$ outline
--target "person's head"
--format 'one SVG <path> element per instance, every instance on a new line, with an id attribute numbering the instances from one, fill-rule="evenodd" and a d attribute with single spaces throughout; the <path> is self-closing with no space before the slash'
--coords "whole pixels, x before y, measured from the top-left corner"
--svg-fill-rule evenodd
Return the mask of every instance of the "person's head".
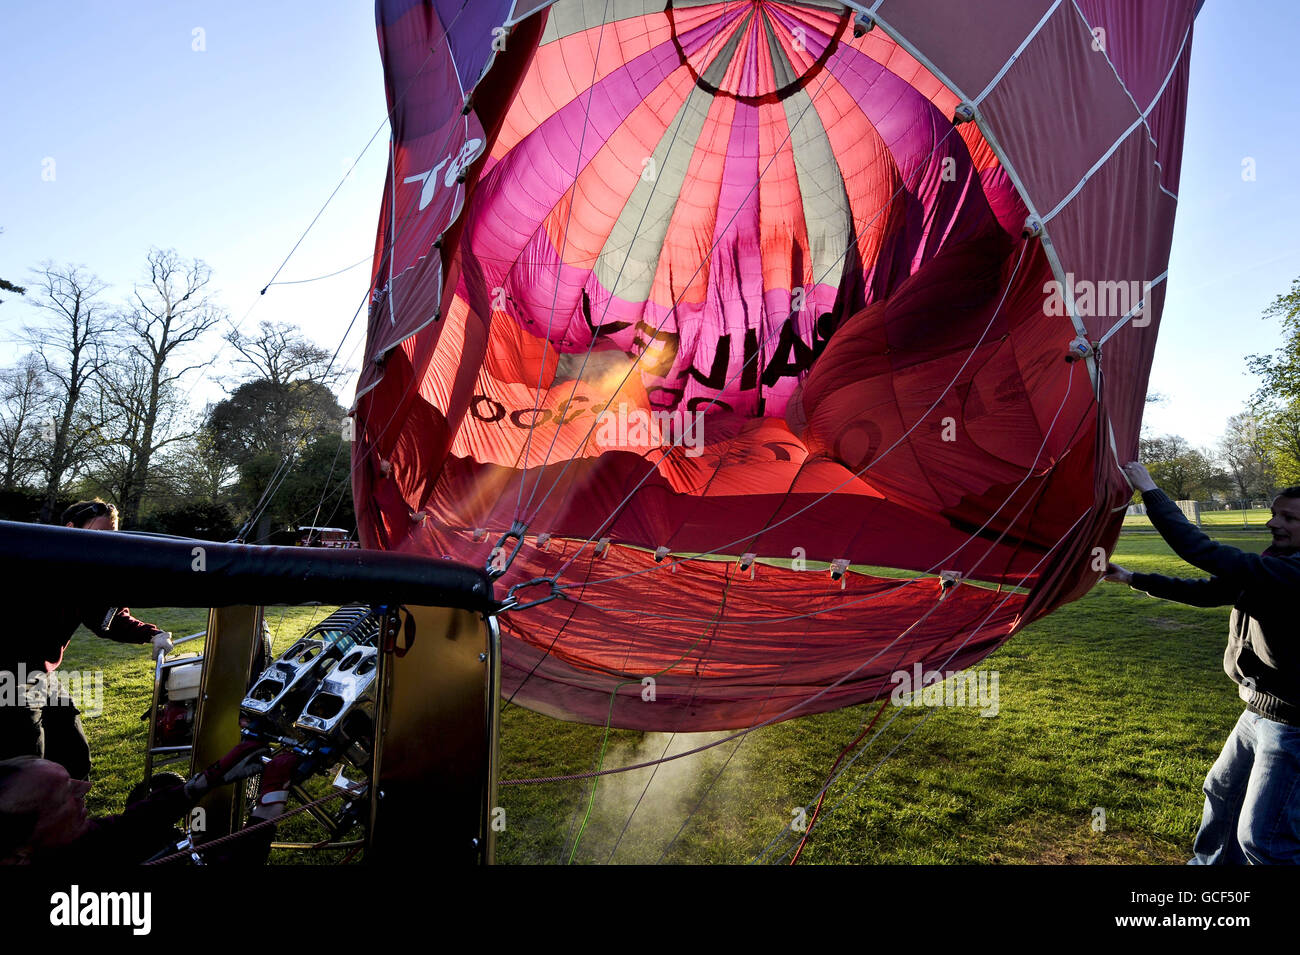
<path id="1" fill-rule="evenodd" d="M 1272 505 L 1272 516 L 1266 525 L 1272 533 L 1272 545 L 1275 550 L 1285 552 L 1300 551 L 1300 486 L 1292 486 L 1284 489 L 1274 498 Z"/>
<path id="2" fill-rule="evenodd" d="M 90 786 L 89 782 L 71 778 L 62 765 L 32 756 L 24 756 L 0 761 L 0 862 L 21 861 L 34 851 L 68 844 L 83 835 L 89 826 L 84 797 Z"/>
<path id="3" fill-rule="evenodd" d="M 64 511 L 61 522 L 68 527 L 97 530 L 118 530 L 118 513 L 115 506 L 97 498 L 92 500 L 76 502 Z"/>

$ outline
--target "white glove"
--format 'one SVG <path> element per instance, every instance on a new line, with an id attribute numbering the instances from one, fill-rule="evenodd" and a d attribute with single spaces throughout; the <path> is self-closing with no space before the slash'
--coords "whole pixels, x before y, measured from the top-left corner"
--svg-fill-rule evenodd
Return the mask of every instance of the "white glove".
<path id="1" fill-rule="evenodd" d="M 174 648 L 172 641 L 170 632 L 162 632 L 152 637 L 152 651 L 155 662 L 159 659 L 164 656 Z"/>
<path id="2" fill-rule="evenodd" d="M 218 761 L 188 780 L 184 786 L 187 796 L 196 800 L 218 786 L 247 778 L 263 771 L 262 757 L 269 755 L 270 749 L 263 743 L 252 741 L 244 741 L 239 744 Z"/>

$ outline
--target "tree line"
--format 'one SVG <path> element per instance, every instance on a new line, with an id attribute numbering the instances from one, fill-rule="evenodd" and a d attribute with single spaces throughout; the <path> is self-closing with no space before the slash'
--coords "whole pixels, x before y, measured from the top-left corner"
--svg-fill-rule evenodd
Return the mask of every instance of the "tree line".
<path id="1" fill-rule="evenodd" d="M 20 330 L 23 353 L 14 365 L 0 369 L 0 519 L 54 521 L 68 501 L 97 496 L 118 505 L 122 527 L 225 540 L 242 532 L 249 541 L 267 540 L 299 523 L 354 527 L 350 479 L 350 430 L 333 390 L 345 374 L 330 354 L 289 323 L 263 322 L 255 333 L 240 332 L 211 292 L 212 270 L 199 259 L 185 259 L 173 250 L 151 249 L 141 279 L 122 300 L 110 300 L 107 285 L 83 266 L 43 263 L 22 286 L 4 280 L 2 289 L 29 302 L 41 317 Z M 196 410 L 190 392 L 224 352 L 232 369 L 224 398 Z"/>
<path id="2" fill-rule="evenodd" d="M 1279 488 L 1300 484 L 1300 279 L 1294 280 L 1289 291 L 1276 297 L 1263 314 L 1265 320 L 1279 322 L 1284 340 L 1273 353 L 1247 357 L 1247 369 L 1260 380 L 1248 408 L 1229 419 L 1224 433 L 1214 449 L 1195 449 L 1177 435 L 1143 437 L 1140 453 L 1156 482 L 1174 499 L 1219 500 L 1228 503 L 1267 501 Z"/>

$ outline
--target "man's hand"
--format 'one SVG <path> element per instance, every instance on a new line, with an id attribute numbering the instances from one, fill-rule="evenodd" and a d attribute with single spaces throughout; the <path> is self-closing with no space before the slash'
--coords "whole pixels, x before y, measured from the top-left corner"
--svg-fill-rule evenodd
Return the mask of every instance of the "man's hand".
<path id="1" fill-rule="evenodd" d="M 1144 466 L 1139 461 L 1133 461 L 1123 466 L 1122 470 L 1133 487 L 1139 491 L 1157 490 L 1157 486 Z"/>
<path id="2" fill-rule="evenodd" d="M 186 794 L 196 800 L 218 786 L 256 775 L 263 770 L 262 757 L 270 755 L 270 749 L 264 743 L 248 741 L 236 746 L 218 761 L 190 779 L 185 785 Z"/>
<path id="3" fill-rule="evenodd" d="M 162 632 L 152 637 L 152 652 L 155 663 L 174 648 L 172 641 L 170 632 Z"/>
<path id="4" fill-rule="evenodd" d="M 263 769 L 258 805 L 251 814 L 262 820 L 278 818 L 284 811 L 287 804 L 288 794 L 300 757 L 289 749 L 280 751 Z"/>
<path id="5" fill-rule="evenodd" d="M 1103 578 L 1107 581 L 1123 583 L 1131 586 L 1132 582 L 1133 573 L 1129 570 L 1113 563 L 1108 562 L 1107 571 Z"/>

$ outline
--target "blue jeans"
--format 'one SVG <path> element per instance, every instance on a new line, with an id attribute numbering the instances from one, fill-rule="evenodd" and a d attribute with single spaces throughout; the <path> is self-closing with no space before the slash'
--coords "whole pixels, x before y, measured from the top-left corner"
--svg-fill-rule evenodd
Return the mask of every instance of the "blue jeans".
<path id="1" fill-rule="evenodd" d="M 1195 856 L 1188 864 L 1300 864 L 1300 727 L 1279 723 L 1247 711 L 1242 713 L 1203 785 L 1205 800 L 1202 822 L 1193 847 Z"/>

